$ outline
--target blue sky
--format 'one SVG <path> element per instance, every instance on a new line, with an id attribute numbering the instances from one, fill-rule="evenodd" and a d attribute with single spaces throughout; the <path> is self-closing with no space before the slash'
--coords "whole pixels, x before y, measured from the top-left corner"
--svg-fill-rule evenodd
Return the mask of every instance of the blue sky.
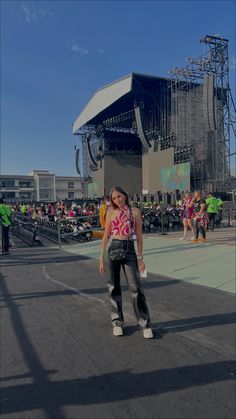
<path id="1" fill-rule="evenodd" d="M 230 40 L 231 81 L 234 82 L 236 62 L 235 41 L 235 1 L 229 1 L 117 1 L 8 1 L 1 0 L 1 166 L 1 173 L 23 174 L 35 169 L 47 169 L 57 174 L 66 175 L 74 175 L 74 141 L 71 131 L 72 123 L 96 89 L 133 71 L 167 77 L 170 68 L 184 65 L 186 56 L 196 57 L 202 54 L 205 48 L 198 40 L 205 35 L 219 33 Z"/>

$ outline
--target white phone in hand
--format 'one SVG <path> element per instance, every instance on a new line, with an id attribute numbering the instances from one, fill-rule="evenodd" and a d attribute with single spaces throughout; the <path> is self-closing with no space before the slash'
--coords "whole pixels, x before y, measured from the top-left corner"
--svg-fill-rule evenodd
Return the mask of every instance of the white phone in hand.
<path id="1" fill-rule="evenodd" d="M 147 278 L 147 270 L 145 269 L 142 273 L 140 270 L 140 277 L 143 278 Z"/>

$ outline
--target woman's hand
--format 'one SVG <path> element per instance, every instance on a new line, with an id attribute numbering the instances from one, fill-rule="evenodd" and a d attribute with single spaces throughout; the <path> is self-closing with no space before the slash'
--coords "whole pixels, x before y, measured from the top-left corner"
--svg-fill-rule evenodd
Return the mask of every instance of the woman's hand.
<path id="1" fill-rule="evenodd" d="M 99 270 L 101 274 L 104 274 L 105 272 L 104 260 L 102 257 L 100 260 Z"/>
<path id="2" fill-rule="evenodd" d="M 140 272 L 144 272 L 145 268 L 145 264 L 143 260 L 139 260 L 141 261 L 138 261 L 138 265 L 139 269 Z"/>

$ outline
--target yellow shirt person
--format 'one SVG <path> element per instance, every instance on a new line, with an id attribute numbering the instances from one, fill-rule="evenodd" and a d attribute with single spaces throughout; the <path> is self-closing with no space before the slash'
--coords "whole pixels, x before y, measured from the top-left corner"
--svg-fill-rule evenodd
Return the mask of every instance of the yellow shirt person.
<path id="1" fill-rule="evenodd" d="M 109 201 L 109 197 L 106 197 L 106 198 L 102 204 L 99 210 L 99 213 L 100 223 L 103 229 L 104 227 L 105 229 L 105 225 L 107 212 L 109 209 L 110 202 Z"/>

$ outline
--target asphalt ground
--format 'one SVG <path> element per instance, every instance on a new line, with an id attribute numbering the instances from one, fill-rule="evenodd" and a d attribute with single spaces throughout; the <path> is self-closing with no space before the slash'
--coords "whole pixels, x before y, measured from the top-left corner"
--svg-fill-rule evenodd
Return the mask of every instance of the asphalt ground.
<path id="1" fill-rule="evenodd" d="M 193 283 L 170 276 L 150 272 L 143 282 L 156 339 L 145 340 L 136 325 L 125 280 L 122 276 L 126 327 L 124 336 L 120 338 L 112 337 L 105 279 L 98 271 L 98 260 L 94 257 L 51 248 L 14 248 L 9 256 L 1 256 L 1 410 L 2 418 L 37 419 L 45 418 L 84 419 L 120 418 L 229 419 L 235 418 L 235 298 L 233 294 L 217 288 Z M 159 252 L 155 257 L 160 267 L 166 256 Z M 174 236 L 171 245 L 183 246 Z M 221 265 L 229 259 L 222 254 Z M 80 246 L 80 253 L 86 247 L 92 244 Z M 174 252 L 169 252 L 169 259 Z M 167 250 L 163 241 L 163 249 Z"/>

